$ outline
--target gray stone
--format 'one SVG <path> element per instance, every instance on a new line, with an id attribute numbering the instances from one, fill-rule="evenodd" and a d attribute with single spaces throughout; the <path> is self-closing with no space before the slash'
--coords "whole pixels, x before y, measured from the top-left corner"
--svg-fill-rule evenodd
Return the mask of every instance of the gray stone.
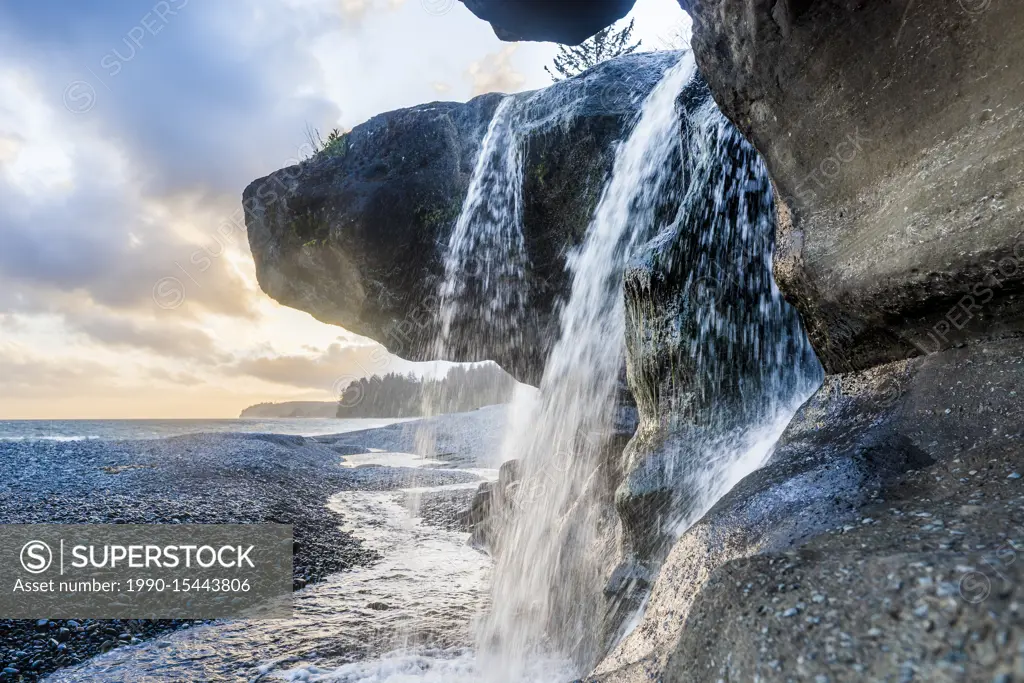
<path id="1" fill-rule="evenodd" d="M 800 585 L 798 596 L 814 618 L 826 601 L 842 615 L 850 633 L 863 629 L 863 612 L 838 609 L 862 599 L 898 601 L 910 615 L 918 608 L 927 618 L 930 605 L 916 605 L 922 592 L 937 600 L 935 582 L 955 582 L 974 574 L 962 554 L 942 550 L 919 534 L 920 516 L 894 513 L 902 508 L 944 520 L 978 492 L 977 483 L 947 476 L 951 468 L 1019 460 L 1022 426 L 1012 416 L 1024 414 L 1024 408 L 1010 389 L 1024 380 L 1020 341 L 1006 340 L 978 348 L 957 349 L 847 375 L 831 376 L 792 420 L 767 465 L 741 482 L 680 538 L 660 567 L 644 617 L 638 626 L 597 669 L 598 680 L 632 683 L 662 673 L 667 681 L 696 680 L 724 674 L 711 662 L 742 661 L 721 651 L 697 654 L 710 643 L 753 656 L 764 642 L 746 622 L 741 633 L 732 633 L 735 609 L 724 606 L 744 594 L 743 610 L 757 622 L 764 621 L 756 601 L 770 599 L 781 585 Z M 1020 533 L 1019 495 L 998 494 L 999 506 L 956 525 L 971 546 L 979 539 L 1001 540 Z M 787 655 L 791 648 L 824 647 L 832 630 L 786 633 L 773 640 L 772 651 Z M 846 534 L 822 533 L 844 521 L 856 522 L 865 510 L 876 523 L 851 525 Z M 748 680 L 755 669 L 737 663 L 726 672 L 728 680 Z M 949 568 L 948 579 L 912 568 L 941 565 Z M 1014 481 L 998 476 L 985 486 L 1014 488 Z M 805 567 L 796 574 L 814 573 L 814 580 L 796 580 L 788 567 Z M 900 638 L 916 642 L 917 630 L 901 632 Z M 807 664 L 807 673 L 824 674 L 816 662 Z M 859 577 L 852 594 L 844 576 Z M 981 597 L 983 585 L 977 581 L 967 586 Z M 950 414 L 934 409 L 938 404 L 954 406 Z M 855 566 L 865 556 L 873 569 Z M 965 615 L 957 629 L 975 623 Z M 884 671 L 884 660 L 872 660 L 878 671 Z M 939 657 L 932 657 L 928 666 L 940 666 Z M 827 544 L 827 552 L 813 549 Z"/>
<path id="2" fill-rule="evenodd" d="M 823 2 L 760 0 L 692 0 L 695 56 L 720 106 L 762 153 L 781 197 L 776 276 L 783 291 L 800 309 L 814 347 L 828 372 L 848 372 L 980 340 L 1018 335 L 1024 327 L 1022 218 L 1024 214 L 1024 82 L 1018 77 L 1024 60 L 1024 5 L 1011 2 L 963 2 L 891 3 L 850 0 Z"/>

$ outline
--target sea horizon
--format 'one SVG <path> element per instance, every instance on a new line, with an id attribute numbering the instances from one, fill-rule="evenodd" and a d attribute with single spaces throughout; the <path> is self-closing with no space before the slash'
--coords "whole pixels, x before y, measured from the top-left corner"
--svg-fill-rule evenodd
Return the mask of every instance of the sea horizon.
<path id="1" fill-rule="evenodd" d="M 156 439 L 203 433 L 268 433 L 311 437 L 359 431 L 420 418 L 240 418 L 114 418 L 94 419 L 86 418 L 64 419 L 0 419 L 0 441 L 32 441 L 133 440 Z"/>

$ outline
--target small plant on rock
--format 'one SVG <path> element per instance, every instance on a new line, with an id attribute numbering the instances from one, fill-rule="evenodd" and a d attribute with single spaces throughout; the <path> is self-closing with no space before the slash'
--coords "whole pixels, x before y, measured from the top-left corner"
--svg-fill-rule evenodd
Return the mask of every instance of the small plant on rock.
<path id="1" fill-rule="evenodd" d="M 339 156 L 344 154 L 347 149 L 347 137 L 348 133 L 336 127 L 331 130 L 325 140 L 321 135 L 319 129 L 307 126 L 306 136 L 309 144 L 313 151 L 313 157 L 323 154 L 331 156 Z"/>

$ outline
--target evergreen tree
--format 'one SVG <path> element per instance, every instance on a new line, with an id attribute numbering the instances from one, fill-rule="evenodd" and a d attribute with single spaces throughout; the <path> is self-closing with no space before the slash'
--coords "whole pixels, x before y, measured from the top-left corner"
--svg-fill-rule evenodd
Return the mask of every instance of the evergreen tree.
<path id="1" fill-rule="evenodd" d="M 437 413 L 468 412 L 484 406 L 505 403 L 511 400 L 516 384 L 515 380 L 494 363 L 471 366 L 453 366 L 444 378 L 435 380 L 423 380 L 412 374 L 403 375 L 395 373 L 361 379 L 353 382 L 344 390 L 339 402 L 337 414 L 338 418 L 379 417 L 417 417 L 424 414 L 424 408 L 428 406 Z"/>
<path id="2" fill-rule="evenodd" d="M 559 53 L 555 58 L 552 67 L 545 67 L 545 71 L 550 75 L 555 82 L 575 76 L 603 62 L 613 58 L 634 53 L 641 45 L 642 41 L 631 43 L 635 20 L 631 20 L 627 26 L 620 30 L 609 27 L 601 31 L 577 46 L 560 46 Z"/>

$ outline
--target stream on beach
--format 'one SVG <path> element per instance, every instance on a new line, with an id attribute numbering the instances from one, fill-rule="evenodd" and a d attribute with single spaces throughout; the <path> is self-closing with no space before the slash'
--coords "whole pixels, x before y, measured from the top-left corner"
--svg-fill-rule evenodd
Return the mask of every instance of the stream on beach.
<path id="1" fill-rule="evenodd" d="M 455 683 L 480 681 L 472 650 L 474 620 L 485 604 L 490 558 L 467 544 L 469 534 L 428 525 L 413 513 L 419 500 L 452 491 L 477 489 L 479 482 L 385 491 L 346 491 L 333 496 L 328 506 L 343 517 L 343 526 L 384 558 L 377 564 L 340 573 L 295 593 L 293 618 L 273 621 L 224 621 L 180 631 L 140 645 L 118 649 L 51 676 L 48 680 L 65 682 L 106 681 L 336 681 L 348 683 L 398 683 L 408 681 Z M 440 463 L 409 454 L 377 453 L 345 457 L 347 467 L 420 467 L 424 475 Z M 570 679 L 560 665 L 538 662 L 537 683 L 563 683 Z M 497 479 L 497 469 L 465 469 L 484 481 Z"/>

